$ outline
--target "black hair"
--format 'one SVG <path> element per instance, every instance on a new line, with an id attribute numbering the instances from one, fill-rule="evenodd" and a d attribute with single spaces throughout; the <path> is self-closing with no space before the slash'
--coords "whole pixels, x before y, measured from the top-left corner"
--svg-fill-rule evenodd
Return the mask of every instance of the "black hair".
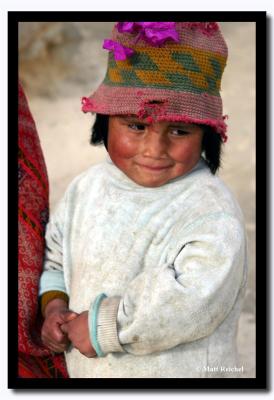
<path id="1" fill-rule="evenodd" d="M 222 146 L 223 142 L 220 134 L 216 132 L 213 128 L 207 125 L 199 125 L 203 130 L 202 149 L 202 153 L 204 157 L 205 161 L 213 175 L 216 173 L 221 166 Z"/>
<path id="2" fill-rule="evenodd" d="M 203 130 L 202 151 L 205 161 L 209 168 L 212 174 L 215 174 L 221 165 L 222 143 L 221 135 L 215 132 L 213 128 L 207 125 L 199 125 Z M 109 118 L 108 115 L 96 114 L 96 118 L 94 123 L 92 127 L 92 132 L 90 142 L 93 145 L 97 145 L 104 144 L 107 151 L 108 147 L 107 145 L 108 129 L 108 122 Z"/>
<path id="3" fill-rule="evenodd" d="M 108 115 L 98 114 L 96 114 L 95 122 L 94 123 L 92 127 L 91 132 L 92 132 L 90 140 L 90 144 L 95 145 L 97 145 L 104 144 L 104 145 L 107 151 L 108 149 L 107 143 L 108 131 L 108 122 L 109 118 Z"/>

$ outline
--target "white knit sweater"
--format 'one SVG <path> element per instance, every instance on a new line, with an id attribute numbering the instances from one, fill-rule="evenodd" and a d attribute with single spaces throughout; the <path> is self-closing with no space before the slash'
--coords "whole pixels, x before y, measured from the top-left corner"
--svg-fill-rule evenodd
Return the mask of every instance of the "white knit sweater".
<path id="1" fill-rule="evenodd" d="M 73 181 L 47 227 L 47 249 L 44 270 L 41 280 L 40 294 L 50 290 L 65 290 L 69 295 L 71 309 L 77 312 L 87 311 L 98 295 L 104 292 L 108 297 L 100 305 L 98 319 L 98 341 L 105 357 L 87 358 L 72 347 L 67 353 L 66 358 L 70 377 L 82 378 L 201 377 L 241 377 L 242 370 L 237 362 L 236 333 L 247 279 L 246 246 L 242 214 L 233 196 L 219 178 L 211 174 L 202 158 L 195 168 L 189 173 L 157 188 L 145 188 L 133 182 L 109 160 L 92 167 Z"/>

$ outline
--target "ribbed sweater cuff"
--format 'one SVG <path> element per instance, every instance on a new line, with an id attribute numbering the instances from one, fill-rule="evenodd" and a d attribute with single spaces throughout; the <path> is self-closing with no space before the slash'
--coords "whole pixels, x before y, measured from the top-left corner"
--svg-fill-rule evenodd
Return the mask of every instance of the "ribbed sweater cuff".
<path id="1" fill-rule="evenodd" d="M 118 338 L 117 323 L 117 317 L 118 309 L 120 301 L 120 297 L 111 297 L 109 298 L 105 298 L 101 303 L 99 310 L 97 322 L 97 336 L 98 342 L 103 353 L 106 354 L 112 352 L 125 352 L 121 345 Z"/>

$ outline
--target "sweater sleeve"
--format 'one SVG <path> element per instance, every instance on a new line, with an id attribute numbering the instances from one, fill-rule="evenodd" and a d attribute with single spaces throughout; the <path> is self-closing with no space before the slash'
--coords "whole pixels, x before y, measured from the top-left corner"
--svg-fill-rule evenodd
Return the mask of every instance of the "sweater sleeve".
<path id="1" fill-rule="evenodd" d="M 222 214 L 221 216 L 212 215 L 197 223 L 193 223 L 189 229 L 181 234 L 182 239 L 177 246 L 176 255 L 172 261 L 144 271 L 130 283 L 122 298 L 112 298 L 103 300 L 98 313 L 97 332 L 97 339 L 101 349 L 104 354 L 115 351 L 124 351 L 137 355 L 142 355 L 167 350 L 180 344 L 193 341 L 210 335 L 222 322 L 230 312 L 235 302 L 240 289 L 246 282 L 245 263 L 245 236 L 242 224 L 234 217 Z"/>
<path id="2" fill-rule="evenodd" d="M 63 269 L 63 252 L 62 248 L 63 244 L 63 238 L 64 216 L 66 200 L 66 196 L 60 201 L 60 202 L 56 210 L 52 215 L 46 229 L 45 242 L 46 240 L 43 269 L 40 279 L 39 286 L 39 296 L 40 296 L 47 292 L 56 291 L 62 292 L 68 295 L 68 291 L 65 283 Z"/>

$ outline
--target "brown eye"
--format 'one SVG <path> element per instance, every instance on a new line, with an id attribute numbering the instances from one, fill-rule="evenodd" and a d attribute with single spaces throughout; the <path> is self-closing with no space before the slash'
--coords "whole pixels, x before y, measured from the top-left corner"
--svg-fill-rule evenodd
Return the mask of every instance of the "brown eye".
<path id="1" fill-rule="evenodd" d="M 128 127 L 133 130 L 136 131 L 141 131 L 145 130 L 145 125 L 141 124 L 128 124 Z"/>
<path id="2" fill-rule="evenodd" d="M 189 134 L 191 132 L 182 129 L 176 128 L 174 128 L 170 131 L 172 135 L 177 136 L 184 136 Z"/>

